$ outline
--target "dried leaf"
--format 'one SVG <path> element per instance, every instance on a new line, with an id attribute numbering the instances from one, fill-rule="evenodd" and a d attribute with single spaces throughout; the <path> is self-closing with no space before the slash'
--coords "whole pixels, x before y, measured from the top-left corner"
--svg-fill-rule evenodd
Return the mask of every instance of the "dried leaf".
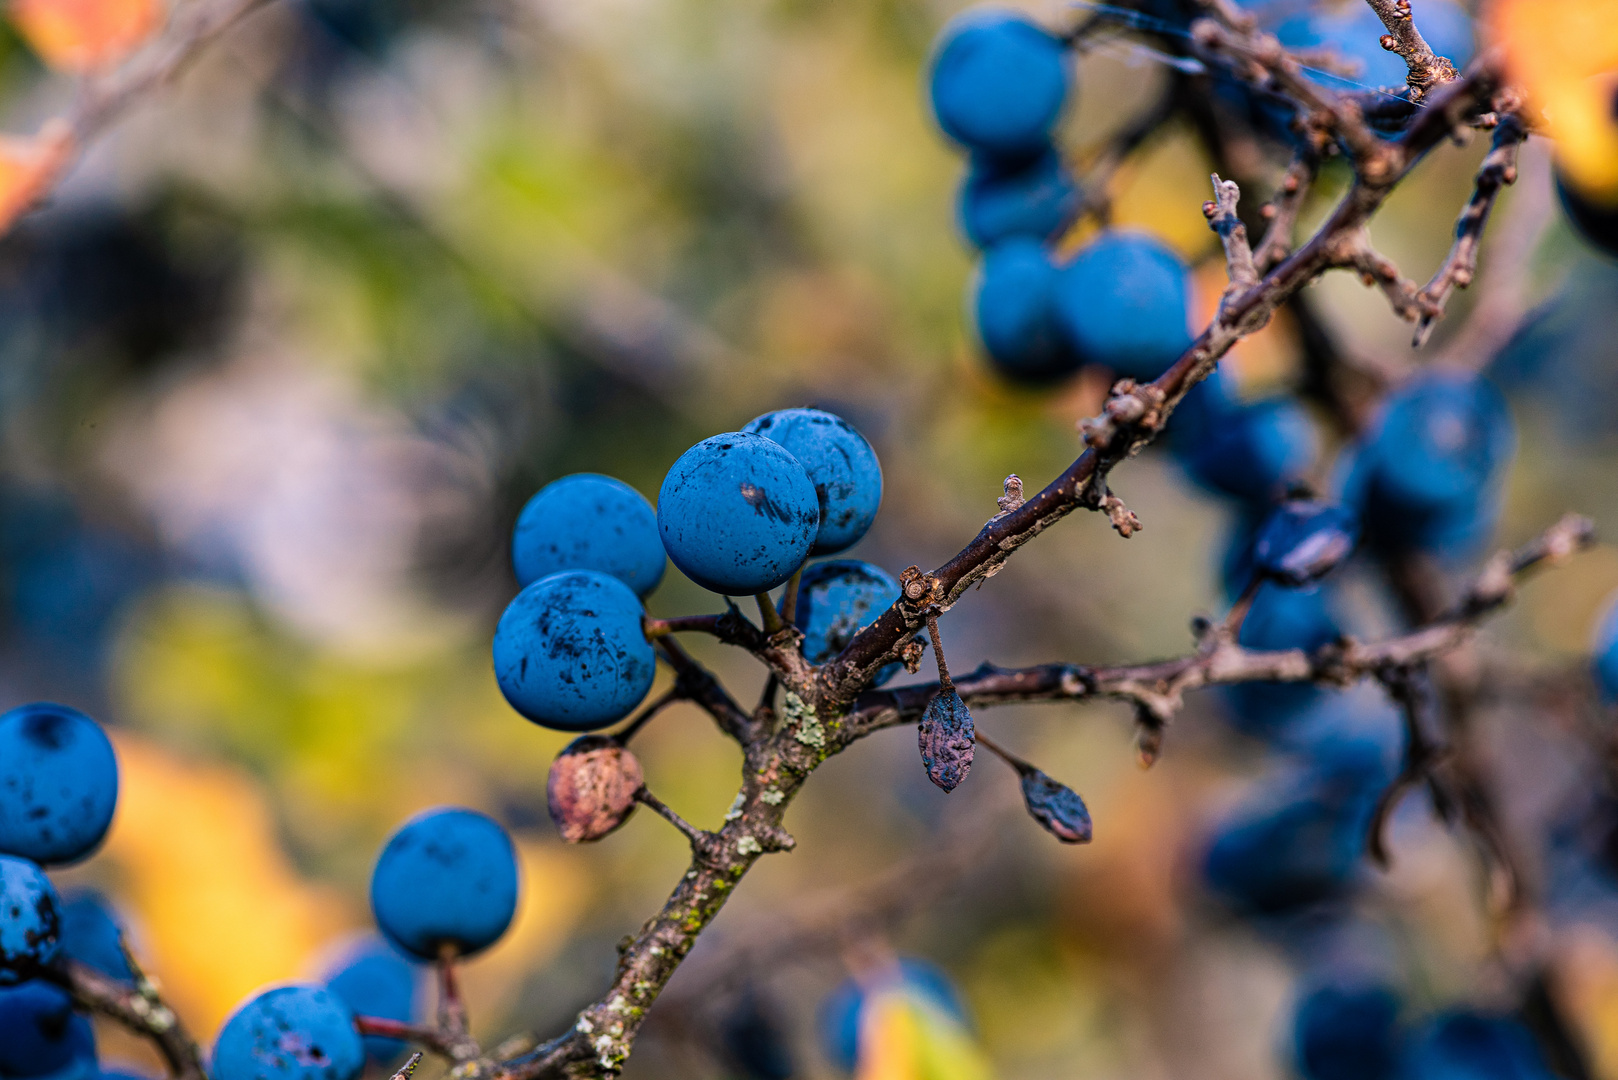
<path id="1" fill-rule="evenodd" d="M 151 35 L 161 23 L 164 9 L 160 0 L 12 0 L 12 20 L 32 48 L 51 67 L 68 72 L 83 72 L 107 66 L 126 56 Z"/>
<path id="2" fill-rule="evenodd" d="M 552 762 L 547 783 L 548 810 L 564 841 L 574 843 L 599 840 L 622 825 L 636 808 L 635 795 L 644 785 L 643 774 L 638 761 L 630 751 L 610 737 L 587 735 L 575 740 Z"/>
<path id="3" fill-rule="evenodd" d="M 931 781 L 946 792 L 951 791 L 964 780 L 971 767 L 975 743 L 974 723 L 968 709 L 958 694 L 953 689 L 939 693 L 928 705 L 919 726 L 918 733 L 922 761 Z"/>
<path id="4" fill-rule="evenodd" d="M 1024 774 L 1020 783 L 1028 812 L 1045 829 L 1064 843 L 1088 843 L 1092 838 L 1092 823 L 1090 815 L 1082 799 L 1075 791 L 1039 770 L 1035 769 Z"/>
<path id="5" fill-rule="evenodd" d="M 72 157 L 74 139 L 66 125 L 58 120 L 47 124 L 33 137 L 0 136 L 0 232 L 5 231 L 20 216 L 48 193 Z"/>

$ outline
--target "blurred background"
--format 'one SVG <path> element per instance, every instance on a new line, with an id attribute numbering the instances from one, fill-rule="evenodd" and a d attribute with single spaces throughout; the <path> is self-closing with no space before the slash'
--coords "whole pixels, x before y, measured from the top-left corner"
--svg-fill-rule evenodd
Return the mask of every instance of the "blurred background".
<path id="1" fill-rule="evenodd" d="M 617 941 L 653 911 L 686 863 L 685 842 L 648 813 L 593 847 L 564 847 L 545 814 L 545 769 L 568 737 L 529 725 L 503 703 L 492 678 L 488 641 L 515 584 L 506 548 L 518 508 L 542 484 L 573 471 L 609 472 L 654 498 L 664 471 L 689 444 L 774 408 L 814 403 L 848 417 L 878 448 L 887 484 L 877 526 L 852 554 L 893 571 L 946 559 L 991 515 L 1008 472 L 1041 486 L 1079 452 L 1074 421 L 1096 411 L 1111 375 L 1095 371 L 1038 392 L 1001 382 L 980 358 L 964 303 L 975 257 L 958 233 L 953 199 L 966 166 L 931 124 L 922 86 L 930 43 L 960 5 L 948 0 L 471 0 L 276 0 L 100 141 L 51 202 L 0 244 L 0 705 L 50 698 L 84 708 L 112 730 L 124 776 L 117 820 L 103 853 L 58 878 L 110 896 L 148 967 L 205 1042 L 242 997 L 268 981 L 315 977 L 369 921 L 365 889 L 381 842 L 410 813 L 449 802 L 487 810 L 517 837 L 525 883 L 514 931 L 465 971 L 478 1034 L 557 1033 L 608 984 Z M 820 770 L 788 817 L 797 851 L 763 860 L 668 989 L 627 1076 L 770 1076 L 738 1048 L 772 1030 L 799 1077 L 838 1075 L 816 1031 L 818 1006 L 863 948 L 925 958 L 949 973 L 988 1071 L 1002 1077 L 1288 1077 L 1292 1007 L 1327 957 L 1374 970 L 1417 1016 L 1460 1004 L 1510 1010 L 1517 990 L 1500 972 L 1474 849 L 1412 796 L 1393 822 L 1391 872 L 1371 870 L 1332 914 L 1259 927 L 1212 900 L 1198 869 L 1213 830 L 1277 765 L 1214 694 L 1194 698 L 1153 770 L 1138 768 L 1129 710 L 1105 704 L 994 709 L 978 725 L 1084 795 L 1096 821 L 1093 845 L 1062 847 L 1023 816 L 1013 772 L 982 755 L 970 783 L 948 797 L 925 781 L 909 729 L 882 732 Z M 1618 536 L 1618 265 L 1581 244 L 1557 212 L 1543 149 L 1531 146 L 1494 232 L 1516 229 L 1510 257 L 1457 300 L 1433 347 L 1443 349 L 1480 294 L 1530 313 L 1493 367 L 1518 421 L 1518 448 L 1497 543 L 1519 542 L 1574 508 Z M 1193 615 L 1219 615 L 1230 512 L 1153 451 L 1114 476 L 1146 530 L 1125 542 L 1094 514 L 1064 520 L 946 618 L 952 664 L 1138 661 L 1187 651 Z M 1484 708 L 1479 719 L 1513 827 L 1542 854 L 1599 800 L 1602 768 L 1578 722 L 1590 632 L 1618 577 L 1618 547 L 1603 545 L 1536 583 L 1483 636 L 1478 662 L 1505 674 L 1559 677 Z M 1151 230 L 1196 265 L 1199 321 L 1215 304 L 1224 270 L 1200 210 L 1213 164 L 1186 126 L 1156 132 L 1111 180 L 1113 221 Z M 1555 917 L 1557 988 L 1600 1076 L 1618 1077 L 1618 931 L 1601 851 L 1579 863 L 1580 900 Z M 694 707 L 676 706 L 636 740 L 651 789 L 696 824 L 717 824 L 734 794 L 740 755 Z M 1443 256 L 1485 143 L 1439 148 L 1374 223 L 1376 244 L 1422 281 Z M 1149 53 L 1108 47 L 1083 54 L 1062 140 L 1081 156 L 1152 105 L 1167 74 Z M 1341 274 L 1313 288 L 1310 301 L 1347 353 L 1395 368 L 1420 360 L 1382 298 Z M 0 92 L 7 130 L 26 130 L 60 109 L 68 90 L 8 28 L 0 28 Z M 1229 361 L 1245 392 L 1288 385 L 1302 370 L 1297 328 L 1283 318 Z M 690 646 L 748 702 L 764 681 L 748 657 L 699 640 Z M 655 616 L 716 611 L 717 600 L 672 571 L 648 605 Z M 100 1027 L 103 1060 L 157 1073 L 145 1046 Z M 1369 581 L 1358 586 L 1361 634 L 1390 626 Z M 1304 217 L 1318 221 L 1345 178 L 1329 171 Z M 1071 25 L 1074 8 L 1028 6 L 1047 26 Z M 1321 483 L 1340 438 L 1322 417 Z M 831 920 L 860 934 L 784 933 Z"/>

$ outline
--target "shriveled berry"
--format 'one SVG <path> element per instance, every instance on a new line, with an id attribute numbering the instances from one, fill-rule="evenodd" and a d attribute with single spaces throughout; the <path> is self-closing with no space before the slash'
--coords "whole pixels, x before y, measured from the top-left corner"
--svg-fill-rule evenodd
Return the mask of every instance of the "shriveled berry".
<path id="1" fill-rule="evenodd" d="M 975 732 L 973 720 L 964 702 L 954 690 L 941 690 L 927 706 L 918 728 L 919 743 L 922 762 L 931 781 L 946 792 L 952 791 L 966 778 L 972 763 L 975 746 Z"/>
<path id="2" fill-rule="evenodd" d="M 645 785 L 642 770 L 637 758 L 620 743 L 610 737 L 587 735 L 571 742 L 552 763 L 547 780 L 547 804 L 549 813 L 565 842 L 576 843 L 599 840 L 618 828 L 628 820 L 636 805 L 635 795 Z"/>
<path id="3" fill-rule="evenodd" d="M 1021 789 L 1028 812 L 1042 827 L 1064 843 L 1088 843 L 1092 838 L 1092 820 L 1083 799 L 1074 791 L 1037 768 L 1024 773 L 1021 778 Z"/>

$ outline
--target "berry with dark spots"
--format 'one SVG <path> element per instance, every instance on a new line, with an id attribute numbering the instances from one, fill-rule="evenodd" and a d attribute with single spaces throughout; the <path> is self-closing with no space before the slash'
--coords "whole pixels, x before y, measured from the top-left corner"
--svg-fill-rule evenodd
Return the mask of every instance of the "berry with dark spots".
<path id="1" fill-rule="evenodd" d="M 325 980 L 328 989 L 358 1015 L 382 1018 L 407 1023 L 417 1019 L 422 989 L 421 969 L 378 937 L 368 937 L 346 949 L 333 965 Z M 403 1041 L 367 1035 L 362 1041 L 368 1058 L 378 1065 L 386 1065 L 400 1056 L 407 1047 Z"/>
<path id="2" fill-rule="evenodd" d="M 785 448 L 804 467 L 814 487 L 820 507 L 820 523 L 810 554 L 823 555 L 843 551 L 860 540 L 874 521 L 881 501 L 883 484 L 880 464 L 869 442 L 847 421 L 831 413 L 814 409 L 782 409 L 755 418 L 742 430 L 763 436 Z"/>
<path id="3" fill-rule="evenodd" d="M 642 630 L 643 608 L 638 598 L 621 580 L 596 571 L 563 571 L 530 584 L 511 602 L 498 623 L 492 645 L 493 666 L 500 689 L 514 709 L 537 724 L 560 731 L 588 731 L 608 725 L 626 716 L 650 689 L 654 675 L 654 653 Z"/>
<path id="4" fill-rule="evenodd" d="M 512 546 L 513 565 L 519 584 L 524 586 L 558 571 L 575 569 L 594 570 L 618 578 L 642 598 L 652 592 L 662 579 L 667 561 L 658 532 L 655 510 L 640 493 L 616 478 L 583 472 L 564 477 L 545 486 L 525 504 L 516 522 Z"/>
<path id="5" fill-rule="evenodd" d="M 104 897 L 96 891 L 86 889 L 68 893 L 61 897 L 61 955 L 92 968 L 111 978 L 131 983 L 135 978 L 123 949 L 123 930 L 117 917 Z"/>
<path id="6" fill-rule="evenodd" d="M 1055 284 L 1054 299 L 1057 320 L 1082 361 L 1102 365 L 1121 375 L 1140 380 L 1154 380 L 1186 350 L 1192 340 L 1188 325 L 1189 274 L 1180 257 L 1151 236 L 1127 231 L 1108 231 L 1097 237 L 1061 270 Z"/>
<path id="7" fill-rule="evenodd" d="M 700 586 L 725 595 L 753 595 L 781 585 L 800 567 L 814 545 L 821 528 L 821 503 L 808 471 L 789 450 L 771 439 L 748 431 L 716 435 L 693 446 L 674 463 L 661 486 L 657 520 L 666 552 L 681 571 Z"/>
<path id="8" fill-rule="evenodd" d="M 74 1010 L 72 997 L 61 987 L 38 978 L 12 986 L 0 987 L 0 1076 L 12 1080 L 49 1077 L 53 1080 L 92 1080 L 97 1074 L 95 1039 L 89 1018 Z"/>
<path id="9" fill-rule="evenodd" d="M 42 967 L 52 962 L 59 952 L 61 929 L 60 900 L 54 887 L 39 866 L 28 860 L 0 854 L 0 985 L 14 984 L 35 977 Z"/>
<path id="10" fill-rule="evenodd" d="M 50 703 L 35 703 L 15 708 L 0 716 L 0 852 L 25 858 L 44 865 L 70 864 L 88 856 L 101 843 L 112 820 L 118 794 L 118 770 L 113 748 L 101 727 L 77 709 Z"/>
<path id="11" fill-rule="evenodd" d="M 265 990 L 244 1004 L 227 1020 L 215 1043 L 211 1069 L 212 1080 L 357 1080 L 365 1065 L 365 1051 L 350 1008 L 328 988 L 308 985 L 292 985 Z"/>
<path id="12" fill-rule="evenodd" d="M 979 11 L 958 18 L 945 29 L 931 64 L 930 96 L 936 120 L 947 135 L 973 152 L 1011 158 L 1026 158 L 1044 150 L 1073 83 L 1071 65 L 1064 43 L 1019 14 L 1005 11 Z"/>
<path id="13" fill-rule="evenodd" d="M 896 580 L 880 567 L 858 560 L 832 560 L 808 566 L 800 578 L 793 622 L 804 635 L 803 654 L 811 664 L 822 664 L 838 655 L 860 630 L 871 624 L 900 597 L 900 589 Z M 896 663 L 883 668 L 871 683 L 879 687 L 895 675 L 901 666 Z"/>
<path id="14" fill-rule="evenodd" d="M 504 933 L 515 913 L 518 893 L 518 872 L 514 847 L 504 828 L 487 816 L 472 810 L 452 807 L 426 811 L 407 822 L 390 839 L 378 859 L 371 882 L 371 904 L 379 928 L 392 944 L 412 955 L 429 960 L 437 959 L 443 947 L 450 946 L 459 957 L 473 954 L 489 946 Z"/>

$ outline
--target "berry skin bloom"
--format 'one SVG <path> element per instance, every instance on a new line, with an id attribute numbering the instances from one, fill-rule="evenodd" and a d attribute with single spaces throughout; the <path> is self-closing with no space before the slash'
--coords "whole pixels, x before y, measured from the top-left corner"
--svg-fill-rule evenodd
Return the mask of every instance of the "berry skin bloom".
<path id="1" fill-rule="evenodd" d="M 930 96 L 937 121 L 946 134 L 971 151 L 1008 158 L 1026 158 L 1042 151 L 1066 101 L 1072 79 L 1066 48 L 1061 41 L 1019 15 L 1001 11 L 971 13 L 953 22 L 943 33 L 931 69 Z"/>
<path id="2" fill-rule="evenodd" d="M 519 584 L 525 586 L 551 574 L 570 569 L 595 570 L 620 579 L 642 598 L 650 594 L 661 582 L 667 561 L 658 533 L 655 511 L 641 494 L 616 478 L 583 472 L 564 477 L 545 486 L 526 503 L 518 517 L 512 541 L 512 561 Z"/>
<path id="3" fill-rule="evenodd" d="M 514 846 L 504 829 L 489 817 L 469 809 L 449 807 L 424 812 L 403 825 L 387 843 L 377 861 L 371 884 L 371 903 L 378 926 L 391 943 L 413 956 L 435 961 L 446 946 L 458 956 L 472 955 L 492 944 L 506 931 L 517 907 L 518 875 Z"/>
<path id="4" fill-rule="evenodd" d="M 812 409 L 784 409 L 762 415 L 745 426 L 742 431 L 760 435 L 784 447 L 800 463 L 813 483 L 821 510 L 819 527 L 810 554 L 821 555 L 838 553 L 858 542 L 872 525 L 881 503 L 883 480 L 877 456 L 867 440 L 845 420 L 829 412 Z"/>

